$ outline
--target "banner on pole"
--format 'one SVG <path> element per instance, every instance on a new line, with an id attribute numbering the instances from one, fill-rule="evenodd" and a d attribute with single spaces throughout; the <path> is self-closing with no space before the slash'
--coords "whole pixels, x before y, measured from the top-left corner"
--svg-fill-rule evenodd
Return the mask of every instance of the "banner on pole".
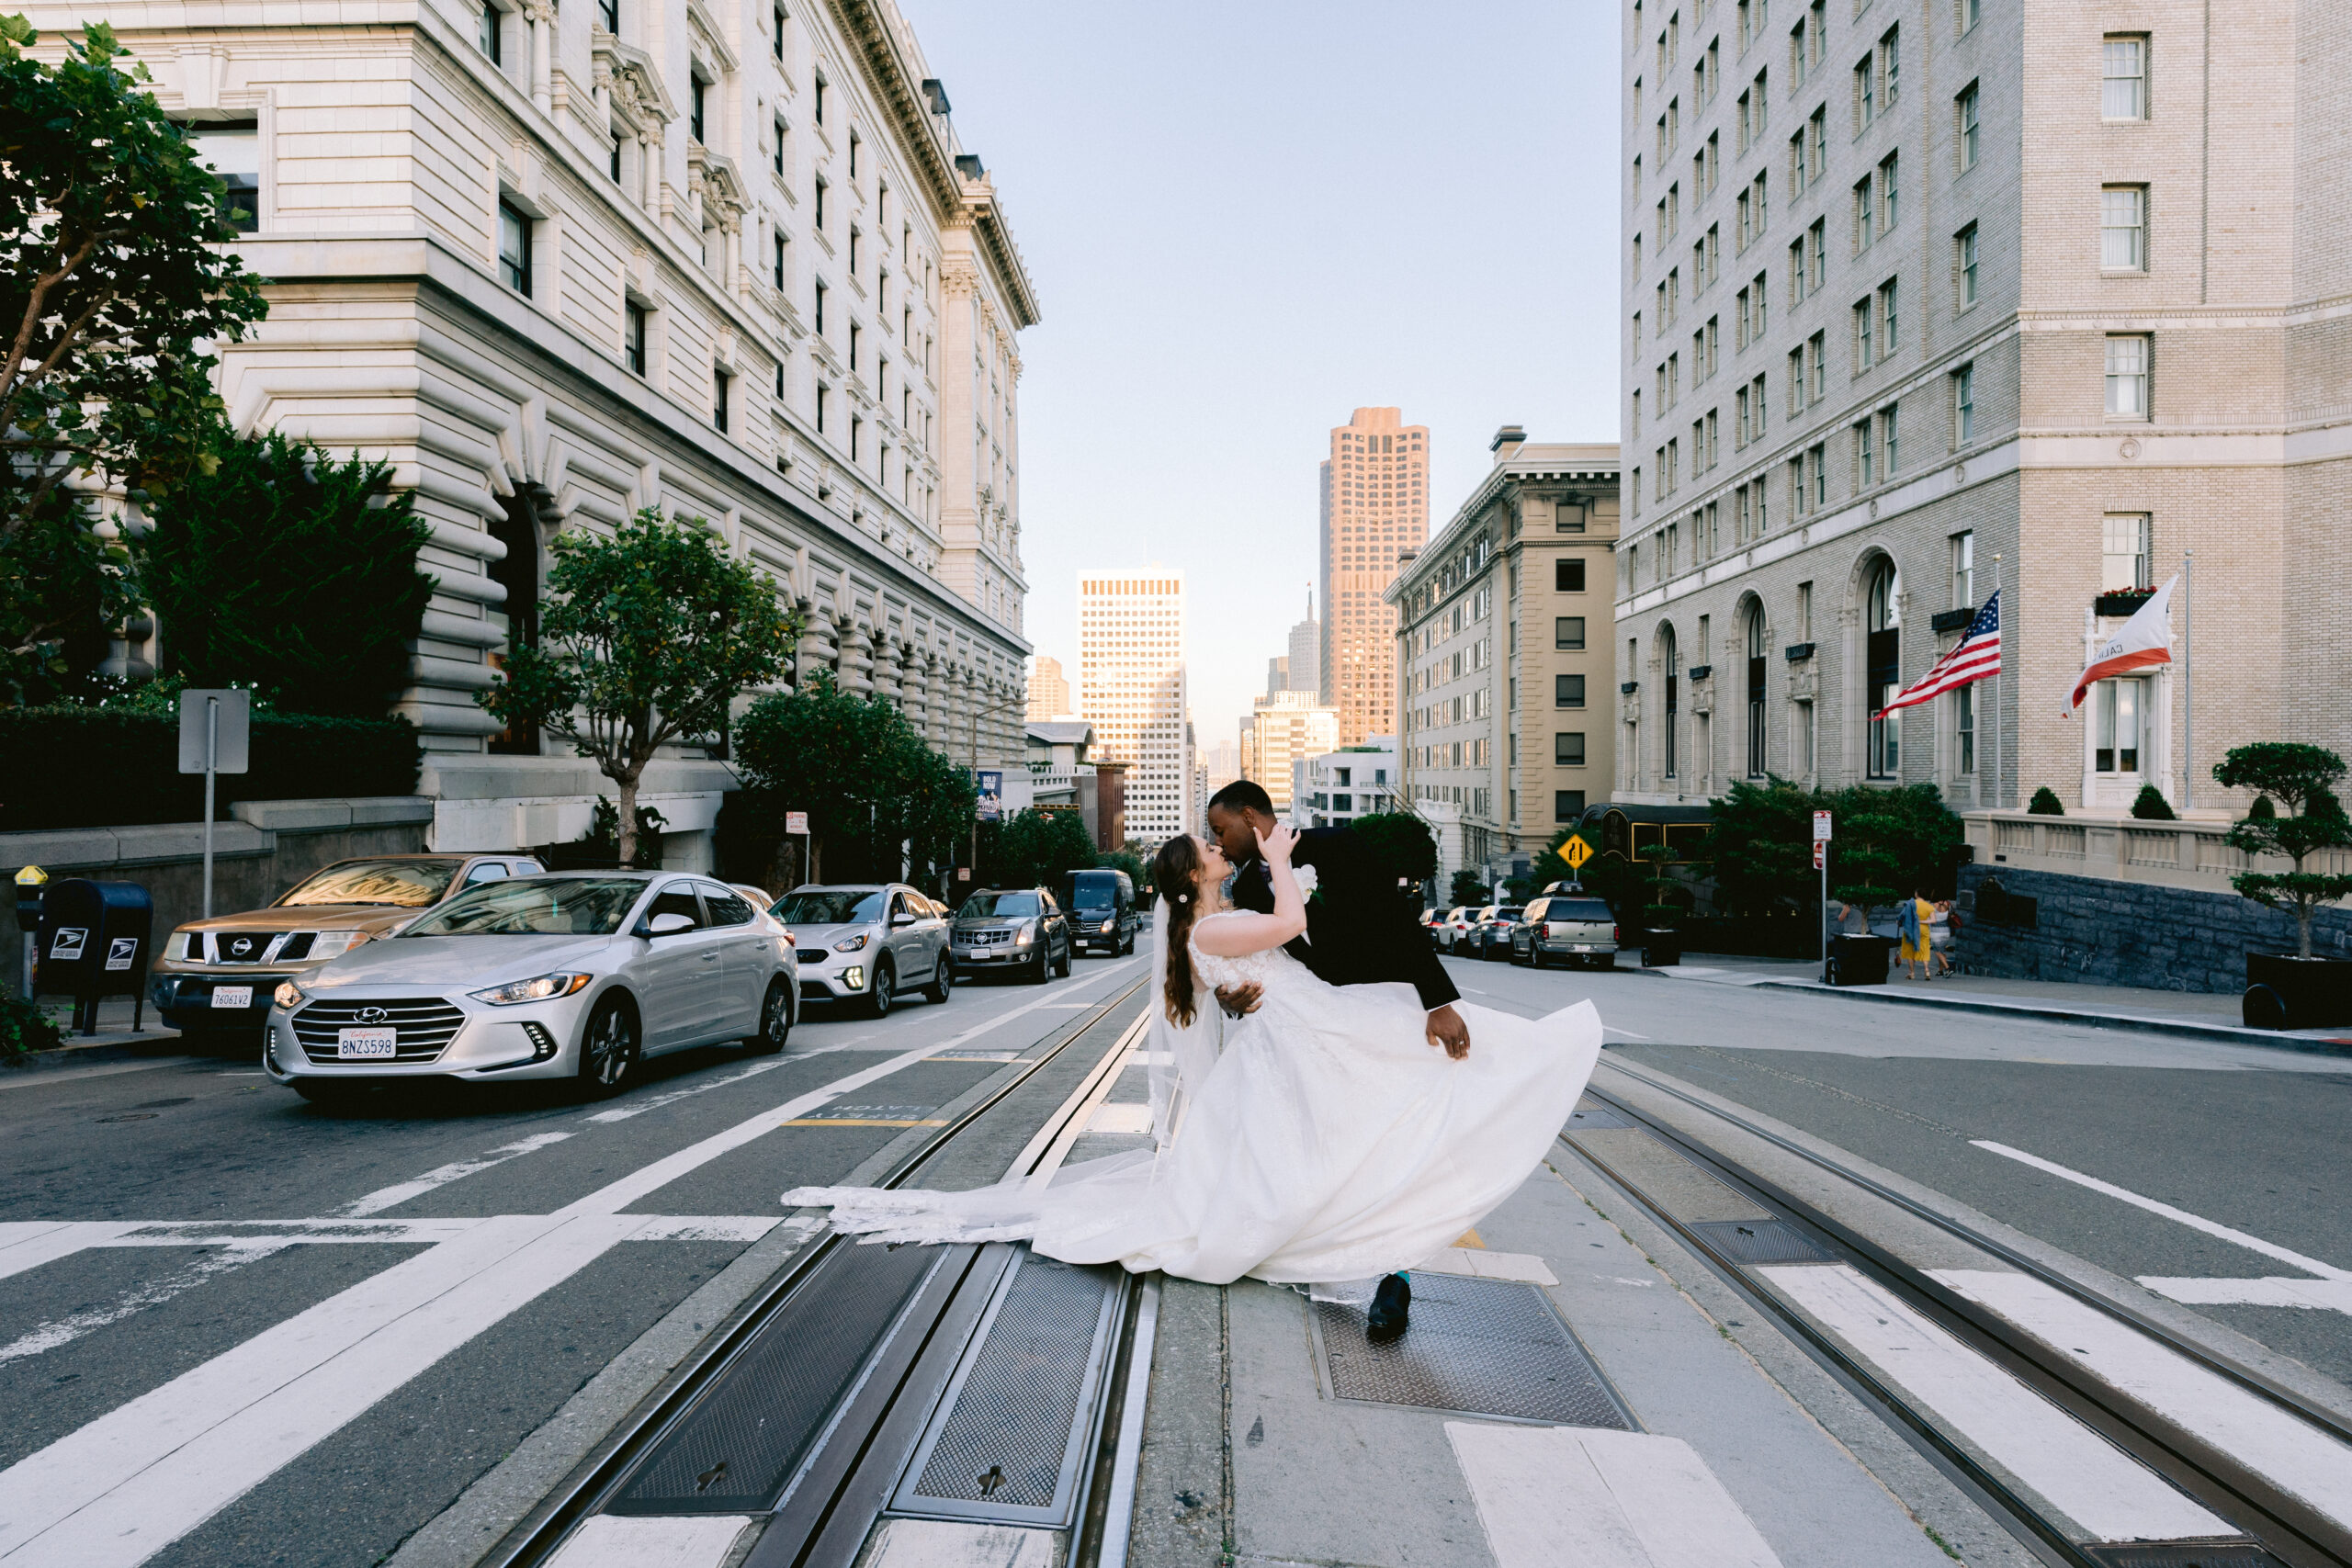
<path id="1" fill-rule="evenodd" d="M 982 821 L 997 821 L 1001 819 L 1001 807 L 1003 775 L 1001 771 L 983 770 L 976 773 L 978 790 L 977 818 Z"/>

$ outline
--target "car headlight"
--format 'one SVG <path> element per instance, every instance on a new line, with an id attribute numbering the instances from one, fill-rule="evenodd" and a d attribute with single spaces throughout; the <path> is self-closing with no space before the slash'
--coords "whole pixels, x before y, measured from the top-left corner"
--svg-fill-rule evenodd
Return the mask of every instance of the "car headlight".
<path id="1" fill-rule="evenodd" d="M 273 998 L 276 1006 L 289 1011 L 300 1006 L 309 999 L 308 993 L 292 981 L 286 981 L 277 986 Z"/>
<path id="2" fill-rule="evenodd" d="M 594 977 L 586 973 L 559 972 L 470 993 L 472 998 L 494 1006 L 513 1005 L 569 996 L 588 986 Z"/>
<path id="3" fill-rule="evenodd" d="M 374 933 L 359 930 L 320 931 L 315 936 L 307 956 L 313 959 L 325 959 L 337 956 L 368 942 Z"/>
<path id="4" fill-rule="evenodd" d="M 868 944 L 871 933 L 861 931 L 854 935 L 841 940 L 832 944 L 834 951 L 846 953 L 859 951 Z"/>
<path id="5" fill-rule="evenodd" d="M 1116 927 L 1116 919 L 1104 919 L 1101 924 L 1099 930 L 1105 933 L 1113 932 Z"/>
<path id="6" fill-rule="evenodd" d="M 1018 945 L 1029 945 L 1033 943 L 1037 932 L 1037 921 L 1032 920 L 1023 923 L 1019 929 L 1015 939 Z"/>
<path id="7" fill-rule="evenodd" d="M 183 961 L 187 958 L 191 932 L 182 930 L 174 931 L 167 940 L 164 956 L 168 961 Z"/>

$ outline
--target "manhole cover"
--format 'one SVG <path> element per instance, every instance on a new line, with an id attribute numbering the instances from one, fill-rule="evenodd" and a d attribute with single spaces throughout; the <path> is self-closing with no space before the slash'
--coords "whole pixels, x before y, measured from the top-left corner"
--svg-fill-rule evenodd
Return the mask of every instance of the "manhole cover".
<path id="1" fill-rule="evenodd" d="M 1690 1227 L 1719 1253 L 1736 1263 L 1758 1265 L 1780 1264 L 1836 1263 L 1838 1259 L 1785 1220 L 1758 1219 L 1692 1223 Z"/>
<path id="2" fill-rule="evenodd" d="M 1333 1303 L 1312 1303 L 1313 1323 L 1335 1399 L 1419 1407 L 1510 1420 L 1635 1431 L 1634 1422 L 1539 1287 L 1519 1282 L 1424 1273 L 1415 1275 L 1410 1329 L 1403 1338 L 1386 1345 L 1372 1345 L 1364 1336 L 1364 1313 Z"/>

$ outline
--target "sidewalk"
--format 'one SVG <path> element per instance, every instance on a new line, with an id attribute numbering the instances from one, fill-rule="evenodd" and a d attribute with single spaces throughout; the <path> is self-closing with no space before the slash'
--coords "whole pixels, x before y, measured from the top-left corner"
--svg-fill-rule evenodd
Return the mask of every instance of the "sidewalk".
<path id="1" fill-rule="evenodd" d="M 2241 1001 L 2236 996 L 1988 976 L 1962 974 L 1922 981 L 1905 978 L 1896 968 L 1883 986 L 1831 987 L 1822 984 L 1817 962 L 1701 953 L 1686 964 L 1627 972 L 1709 984 L 1804 990 L 1851 1000 L 2041 1018 L 2051 1021 L 2143 1031 L 2325 1055 L 2352 1055 L 2352 1032 L 2341 1028 L 2290 1031 L 2249 1030 L 2241 1023 Z"/>

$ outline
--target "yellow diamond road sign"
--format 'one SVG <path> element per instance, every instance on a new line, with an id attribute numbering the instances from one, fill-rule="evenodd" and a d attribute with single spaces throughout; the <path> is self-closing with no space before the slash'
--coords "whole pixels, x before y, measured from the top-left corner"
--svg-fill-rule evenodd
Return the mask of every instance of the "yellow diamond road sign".
<path id="1" fill-rule="evenodd" d="M 1590 858 L 1593 852 L 1589 844 L 1579 836 L 1571 835 L 1556 852 L 1574 870 L 1578 870 Z"/>

